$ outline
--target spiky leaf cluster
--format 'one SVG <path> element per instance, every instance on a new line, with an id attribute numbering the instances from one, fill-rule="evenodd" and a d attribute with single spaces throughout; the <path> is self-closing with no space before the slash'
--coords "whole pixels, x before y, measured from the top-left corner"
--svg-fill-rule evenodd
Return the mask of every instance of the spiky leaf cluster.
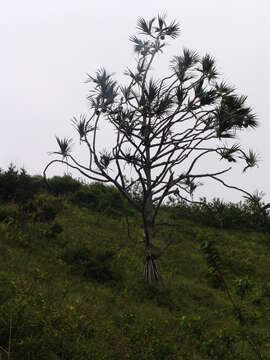
<path id="1" fill-rule="evenodd" d="M 86 98 L 90 101 L 91 108 L 92 106 L 96 111 L 98 115 L 100 111 L 106 112 L 108 106 L 112 105 L 115 101 L 118 94 L 117 87 L 117 82 L 112 79 L 112 74 L 107 73 L 107 72 L 104 68 L 100 68 L 96 73 L 95 76 L 88 75 L 88 78 L 86 82 L 94 83 L 94 89 L 90 91 L 90 95 Z"/>
<path id="2" fill-rule="evenodd" d="M 85 115 L 80 115 L 78 119 L 74 116 L 72 120 L 72 123 L 74 127 L 77 131 L 81 140 L 83 140 L 90 132 L 94 130 L 94 128 L 89 119 L 88 121 Z"/>
<path id="3" fill-rule="evenodd" d="M 105 150 L 100 154 L 100 163 L 103 168 L 103 169 L 107 169 L 111 161 L 111 154 L 109 153 Z"/>
<path id="4" fill-rule="evenodd" d="M 59 151 L 53 153 L 61 155 L 63 158 L 67 158 L 68 156 L 71 152 L 72 143 L 72 139 L 66 137 L 62 139 L 56 136 L 56 140 L 59 147 Z"/>

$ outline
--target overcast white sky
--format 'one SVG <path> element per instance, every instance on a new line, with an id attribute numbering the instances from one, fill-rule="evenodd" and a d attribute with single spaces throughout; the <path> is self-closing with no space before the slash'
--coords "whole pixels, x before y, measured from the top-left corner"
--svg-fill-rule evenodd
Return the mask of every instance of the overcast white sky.
<path id="1" fill-rule="evenodd" d="M 134 33 L 137 18 L 141 16 L 150 18 L 166 11 L 168 18 L 176 18 L 181 24 L 182 36 L 173 42 L 166 53 L 156 66 L 164 72 L 167 67 L 169 57 L 178 53 L 183 46 L 196 50 L 201 54 L 209 52 L 216 58 L 218 67 L 227 81 L 236 86 L 239 92 L 248 95 L 248 103 L 252 105 L 260 120 L 260 128 L 242 134 L 240 140 L 247 147 L 251 147 L 260 154 L 261 160 L 259 169 L 255 168 L 243 175 L 240 168 L 226 178 L 236 185 L 240 185 L 251 192 L 256 189 L 266 192 L 266 200 L 270 201 L 269 181 L 270 177 L 269 145 L 270 125 L 270 75 L 269 20 L 270 6 L 268 0 L 228 0 L 224 1 L 212 0 L 195 0 L 191 1 L 171 0 L 164 1 L 156 0 L 133 1 L 125 0 L 45 0 L 1 0 L 0 5 L 0 104 L 1 111 L 0 152 L 0 167 L 5 169 L 11 161 L 19 167 L 23 166 L 32 174 L 41 173 L 50 159 L 48 152 L 56 149 L 54 135 L 71 136 L 75 135 L 70 124 L 71 117 L 87 111 L 86 97 L 88 88 L 84 82 L 87 73 L 92 73 L 102 65 L 121 79 L 125 67 L 133 65 L 132 47 L 128 40 L 129 36 Z M 239 194 L 227 192 L 220 187 L 210 184 L 200 194 L 211 198 L 217 195 L 226 199 L 235 201 L 240 199 Z M 58 167 L 49 173 L 62 174 L 64 170 Z"/>

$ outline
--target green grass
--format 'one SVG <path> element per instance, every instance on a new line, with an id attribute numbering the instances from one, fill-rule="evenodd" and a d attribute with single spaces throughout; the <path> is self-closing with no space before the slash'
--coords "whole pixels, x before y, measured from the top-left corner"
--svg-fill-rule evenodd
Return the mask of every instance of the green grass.
<path id="1" fill-rule="evenodd" d="M 253 336 L 265 359 L 270 359 L 269 333 L 270 307 L 270 234 L 239 230 L 221 230 L 198 225 L 191 221 L 177 220 L 177 227 L 163 227 L 157 232 L 156 251 L 162 249 L 170 238 L 174 240 L 157 262 L 164 281 L 158 286 L 148 286 L 142 278 L 143 256 L 144 251 L 141 235 L 140 221 L 136 217 L 130 218 L 131 240 L 127 235 L 125 219 L 94 212 L 63 200 L 55 219 L 50 221 L 40 221 L 33 216 L 22 222 L 16 219 L 19 210 L 16 204 L 2 205 L 1 208 L 8 208 L 13 217 L 0 223 L 0 347 L 6 350 L 11 339 L 11 360 L 90 359 L 145 359 L 149 360 L 168 359 L 241 359 L 240 352 L 244 353 L 242 359 L 256 359 L 255 354 L 246 342 L 240 341 L 244 331 Z M 237 304 L 241 302 L 235 291 L 235 279 L 248 277 L 254 286 L 244 303 L 249 319 L 243 330 L 233 316 L 233 309 L 226 293 L 209 270 L 200 246 L 198 232 L 201 238 L 214 240 L 222 260 L 225 276 Z M 53 224 L 59 225 L 63 232 L 53 233 Z M 9 358 L 3 349 L 2 358 Z M 11 338 L 9 335 L 11 320 Z"/>

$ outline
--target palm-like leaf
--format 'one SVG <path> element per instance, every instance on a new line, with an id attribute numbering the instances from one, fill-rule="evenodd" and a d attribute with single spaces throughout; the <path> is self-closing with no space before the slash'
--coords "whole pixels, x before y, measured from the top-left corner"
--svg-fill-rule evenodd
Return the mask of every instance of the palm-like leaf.
<path id="1" fill-rule="evenodd" d="M 157 32 L 161 32 L 166 25 L 165 18 L 166 20 L 166 15 L 164 14 L 160 15 L 158 15 L 158 26 L 156 26 L 155 31 Z"/>
<path id="2" fill-rule="evenodd" d="M 158 93 L 158 84 L 155 80 L 151 79 L 150 80 L 146 89 L 145 90 L 146 96 L 149 103 L 152 103 L 155 99 Z"/>
<path id="3" fill-rule="evenodd" d="M 68 138 L 66 138 L 60 139 L 60 138 L 56 136 L 56 140 L 58 144 L 60 151 L 58 152 L 53 152 L 56 154 L 62 155 L 63 158 L 65 158 L 70 154 L 72 145 L 72 139 Z"/>
<path id="4" fill-rule="evenodd" d="M 163 28 L 162 34 L 171 37 L 173 39 L 177 38 L 180 34 L 180 26 L 174 19 L 164 30 Z"/>
<path id="5" fill-rule="evenodd" d="M 171 67 L 172 69 L 182 81 L 186 78 L 185 77 L 186 71 L 193 67 L 198 61 L 199 60 L 198 55 L 196 52 L 189 49 L 184 48 L 183 51 L 183 55 L 181 56 L 174 56 L 171 61 Z"/>
<path id="6" fill-rule="evenodd" d="M 174 103 L 172 98 L 168 95 L 167 95 L 161 99 L 156 109 L 155 110 L 155 114 L 159 117 L 168 113 L 169 109 L 170 110 Z"/>
<path id="7" fill-rule="evenodd" d="M 198 95 L 198 98 L 199 96 L 201 106 L 209 105 L 213 104 L 216 100 L 217 98 L 217 94 L 215 89 L 212 89 L 208 91 L 201 89 Z"/>
<path id="8" fill-rule="evenodd" d="M 247 165 L 243 170 L 244 173 L 248 168 L 256 166 L 258 163 L 258 157 L 256 153 L 251 149 L 250 148 L 248 154 L 244 154 L 243 157 L 247 164 Z"/>
<path id="9" fill-rule="evenodd" d="M 110 153 L 105 150 L 102 150 L 104 151 L 100 153 L 100 163 L 103 169 L 107 169 L 111 161 L 111 157 Z"/>
<path id="10" fill-rule="evenodd" d="M 183 90 L 181 86 L 178 86 L 176 90 L 176 95 L 178 103 L 178 106 L 181 106 L 186 96 L 186 92 Z"/>
<path id="11" fill-rule="evenodd" d="M 189 68 L 193 66 L 199 61 L 199 57 L 196 51 L 190 50 L 192 49 L 183 48 L 183 55 L 179 58 L 182 65 L 183 66 L 186 68 Z"/>
<path id="12" fill-rule="evenodd" d="M 234 133 L 230 130 L 233 130 L 236 126 L 232 118 L 230 113 L 226 111 L 226 110 L 223 105 L 216 107 L 215 114 L 216 130 L 216 134 L 218 138 L 234 138 Z"/>
<path id="13" fill-rule="evenodd" d="M 228 95 L 234 92 L 235 90 L 236 89 L 228 85 L 223 81 L 220 83 L 216 83 L 215 86 L 217 93 L 217 94 L 221 96 Z"/>
<path id="14" fill-rule="evenodd" d="M 243 124 L 243 125 L 246 129 L 247 127 L 254 128 L 258 127 L 259 124 L 257 120 L 257 116 L 253 113 L 252 114 L 252 110 L 253 109 L 249 108 L 249 113 L 245 116 Z"/>
<path id="15" fill-rule="evenodd" d="M 215 79 L 218 75 L 217 68 L 216 70 L 215 63 L 215 59 L 211 56 L 208 54 L 206 54 L 201 60 L 202 70 L 201 70 L 202 72 L 208 79 L 209 80 Z"/>
<path id="16" fill-rule="evenodd" d="M 130 100 L 131 96 L 131 91 L 130 87 L 122 86 L 120 86 L 120 90 L 122 94 L 126 101 Z"/>
<path id="17" fill-rule="evenodd" d="M 89 121 L 87 120 L 85 115 L 80 115 L 79 119 L 78 119 L 75 117 L 73 117 L 72 122 L 73 125 L 79 134 L 80 140 L 84 138 L 90 132 L 94 130 L 94 127 L 90 125 Z"/>
<path id="18" fill-rule="evenodd" d="M 224 105 L 226 105 L 226 107 L 232 111 L 236 111 L 240 109 L 242 109 L 242 107 L 244 104 L 247 98 L 246 96 L 237 96 L 236 94 L 233 94 L 229 95 L 225 95 L 222 100 Z"/>
<path id="19" fill-rule="evenodd" d="M 183 50 L 183 58 L 182 56 L 183 61 L 183 65 L 188 68 L 193 66 L 199 61 L 199 57 L 196 51 L 185 48 Z"/>
<path id="20" fill-rule="evenodd" d="M 137 22 L 137 29 L 141 31 L 144 34 L 149 34 L 150 32 L 148 25 L 145 19 L 141 17 L 140 17 Z"/>
<path id="21" fill-rule="evenodd" d="M 154 23 L 155 19 L 156 18 L 154 18 L 147 22 L 144 18 L 140 17 L 137 22 L 137 29 L 143 34 L 147 35 L 151 35 L 153 21 Z"/>
<path id="22" fill-rule="evenodd" d="M 155 32 L 158 33 L 159 33 L 159 37 L 160 37 L 162 41 L 166 35 L 174 39 L 178 37 L 180 33 L 180 27 L 178 23 L 174 20 L 168 25 L 166 22 L 166 15 L 164 14 L 162 15 L 158 15 L 158 24 L 155 28 Z"/>
<path id="23" fill-rule="evenodd" d="M 134 45 L 134 51 L 137 53 L 145 52 L 145 55 L 149 48 L 149 41 L 144 41 L 140 39 L 135 35 L 131 35 L 129 39 Z"/>
<path id="24" fill-rule="evenodd" d="M 114 101 L 118 94 L 117 83 L 112 78 L 112 74 L 107 73 L 107 71 L 103 68 L 101 68 L 97 71 L 95 76 L 92 76 L 88 75 L 88 78 L 86 82 L 92 82 L 97 85 L 93 91 L 95 95 L 96 93 L 96 97 L 95 101 L 96 105 L 107 106 L 111 105 Z M 91 94 L 88 98 L 90 102 L 93 97 Z"/>
<path id="25" fill-rule="evenodd" d="M 258 126 L 257 118 L 255 114 L 253 113 L 251 108 L 245 105 L 247 97 L 245 96 L 238 96 L 232 93 L 230 95 L 226 95 L 222 97 L 221 105 L 223 109 L 231 118 L 231 120 L 235 127 L 239 128 L 248 127 L 254 128 Z"/>
<path id="26" fill-rule="evenodd" d="M 86 82 L 93 82 L 99 86 L 99 87 L 104 86 L 104 84 L 108 83 L 111 77 L 111 74 L 108 74 L 106 70 L 107 69 L 101 68 L 97 70 L 95 76 L 92 76 L 88 74 L 88 80 L 87 78 Z"/>
<path id="27" fill-rule="evenodd" d="M 234 156 L 240 150 L 240 146 L 238 144 L 234 144 L 230 147 L 226 147 L 219 150 L 219 154 L 220 154 L 222 159 L 225 159 L 230 162 L 236 162 L 236 160 Z"/>

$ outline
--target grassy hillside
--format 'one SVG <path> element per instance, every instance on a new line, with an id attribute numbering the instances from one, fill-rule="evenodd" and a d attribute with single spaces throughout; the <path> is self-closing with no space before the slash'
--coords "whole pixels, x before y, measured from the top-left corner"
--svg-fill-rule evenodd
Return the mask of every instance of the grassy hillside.
<path id="1" fill-rule="evenodd" d="M 158 262 L 164 281 L 158 286 L 146 284 L 142 278 L 143 254 L 140 221 L 133 213 L 129 216 L 130 234 L 127 234 L 126 218 L 113 209 L 96 211 L 85 206 L 78 206 L 66 196 L 57 196 L 46 193 L 38 193 L 26 204 L 8 200 L 0 204 L 0 353 L 3 359 L 7 359 L 9 346 L 12 360 L 101 359 L 185 359 L 256 359 L 256 348 L 260 349 L 265 359 L 270 359 L 269 331 L 270 307 L 270 237 L 268 232 L 242 228 L 227 230 L 203 225 L 181 218 L 179 214 L 164 210 L 161 220 L 174 222 L 177 226 L 162 226 L 157 234 L 156 252 L 164 251 Z M 205 250 L 210 243 L 219 256 L 217 260 L 231 292 L 234 302 L 241 310 L 241 320 L 232 305 L 223 282 L 209 264 L 209 254 Z"/>

